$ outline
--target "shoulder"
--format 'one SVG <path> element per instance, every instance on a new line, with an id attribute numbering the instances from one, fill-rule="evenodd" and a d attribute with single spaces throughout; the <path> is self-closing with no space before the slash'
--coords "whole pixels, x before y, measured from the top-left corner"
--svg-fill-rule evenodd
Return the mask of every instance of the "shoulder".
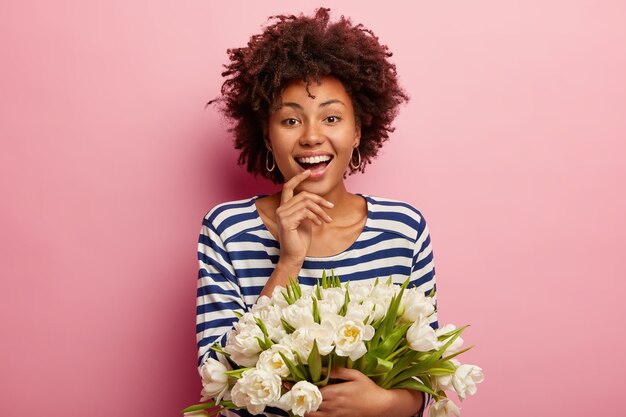
<path id="1" fill-rule="evenodd" d="M 212 229 L 220 235 L 231 235 L 238 230 L 233 229 L 241 230 L 241 226 L 257 219 L 258 219 L 258 213 L 256 209 L 255 202 L 258 196 L 254 196 L 249 198 L 221 203 L 215 206 L 208 211 L 204 217 L 203 221 L 203 225 Z"/>
<path id="2" fill-rule="evenodd" d="M 426 223 L 422 212 L 409 203 L 400 200 L 374 196 L 363 195 L 368 203 L 368 215 L 370 219 L 370 225 L 375 228 L 378 228 L 396 232 L 403 235 L 412 240 L 416 241 L 426 228 Z"/>

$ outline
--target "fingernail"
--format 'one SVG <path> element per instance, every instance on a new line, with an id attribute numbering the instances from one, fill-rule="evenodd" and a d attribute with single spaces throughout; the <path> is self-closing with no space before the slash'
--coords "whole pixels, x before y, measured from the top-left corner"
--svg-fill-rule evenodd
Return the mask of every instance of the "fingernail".
<path id="1" fill-rule="evenodd" d="M 332 208 L 333 206 L 334 208 L 334 204 L 332 202 L 328 201 L 326 201 L 326 204 L 327 206 Z"/>
<path id="2" fill-rule="evenodd" d="M 311 173 L 311 171 L 307 169 L 307 170 L 304 171 L 303 174 L 307 174 L 307 175 Z"/>

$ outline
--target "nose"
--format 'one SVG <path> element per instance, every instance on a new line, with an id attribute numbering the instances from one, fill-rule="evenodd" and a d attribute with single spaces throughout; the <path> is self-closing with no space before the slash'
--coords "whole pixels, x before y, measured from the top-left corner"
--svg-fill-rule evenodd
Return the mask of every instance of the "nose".
<path id="1" fill-rule="evenodd" d="M 307 123 L 300 139 L 300 144 L 303 146 L 312 146 L 320 144 L 325 141 L 325 136 L 321 127 L 314 123 Z"/>

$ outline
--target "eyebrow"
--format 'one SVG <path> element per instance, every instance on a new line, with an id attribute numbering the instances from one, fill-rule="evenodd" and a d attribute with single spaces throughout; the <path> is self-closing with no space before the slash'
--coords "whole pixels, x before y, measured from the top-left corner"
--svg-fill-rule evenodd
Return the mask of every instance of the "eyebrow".
<path id="1" fill-rule="evenodd" d="M 320 103 L 318 107 L 322 108 L 336 103 L 340 104 L 346 107 L 346 105 L 341 101 L 337 99 L 333 99 Z M 278 109 L 282 107 L 288 107 L 295 108 L 303 111 L 303 107 L 298 103 L 294 102 L 285 102 L 281 104 L 283 105 L 276 108 Z"/>

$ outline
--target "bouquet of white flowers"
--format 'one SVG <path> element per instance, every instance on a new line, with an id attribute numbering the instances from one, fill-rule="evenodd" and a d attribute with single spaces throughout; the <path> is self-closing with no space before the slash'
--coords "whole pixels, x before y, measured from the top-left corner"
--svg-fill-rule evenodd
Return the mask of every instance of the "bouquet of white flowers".
<path id="1" fill-rule="evenodd" d="M 319 388 L 329 383 L 329 372 L 323 373 L 323 367 L 342 366 L 359 370 L 380 386 L 387 389 L 400 388 L 418 390 L 431 395 L 435 401 L 428 410 L 431 417 L 461 415 L 459 410 L 444 391 L 455 391 L 461 401 L 476 391 L 476 384 L 483 381 L 482 369 L 474 365 L 462 364 L 454 358 L 472 347 L 461 349 L 463 341 L 459 336 L 464 329 L 448 324 L 436 330 L 429 325 L 429 318 L 435 311 L 433 291 L 426 295 L 416 288 L 407 288 L 408 280 L 402 285 L 394 285 L 391 281 L 370 283 L 352 282 L 342 284 L 337 276 L 327 277 L 325 272 L 315 287 L 304 287 L 294 280 L 286 287 L 276 287 L 271 298 L 262 295 L 248 313 L 240 315 L 223 348 L 217 343 L 212 346 L 222 361 L 209 358 L 200 368 L 203 386 L 201 403 L 185 408 L 182 413 L 194 413 L 219 405 L 223 409 L 246 409 L 253 414 L 262 413 L 266 407 L 278 407 L 292 415 L 303 416 L 305 412 L 316 411 L 323 400 Z M 285 388 L 284 380 L 293 384 L 290 389 Z"/>

